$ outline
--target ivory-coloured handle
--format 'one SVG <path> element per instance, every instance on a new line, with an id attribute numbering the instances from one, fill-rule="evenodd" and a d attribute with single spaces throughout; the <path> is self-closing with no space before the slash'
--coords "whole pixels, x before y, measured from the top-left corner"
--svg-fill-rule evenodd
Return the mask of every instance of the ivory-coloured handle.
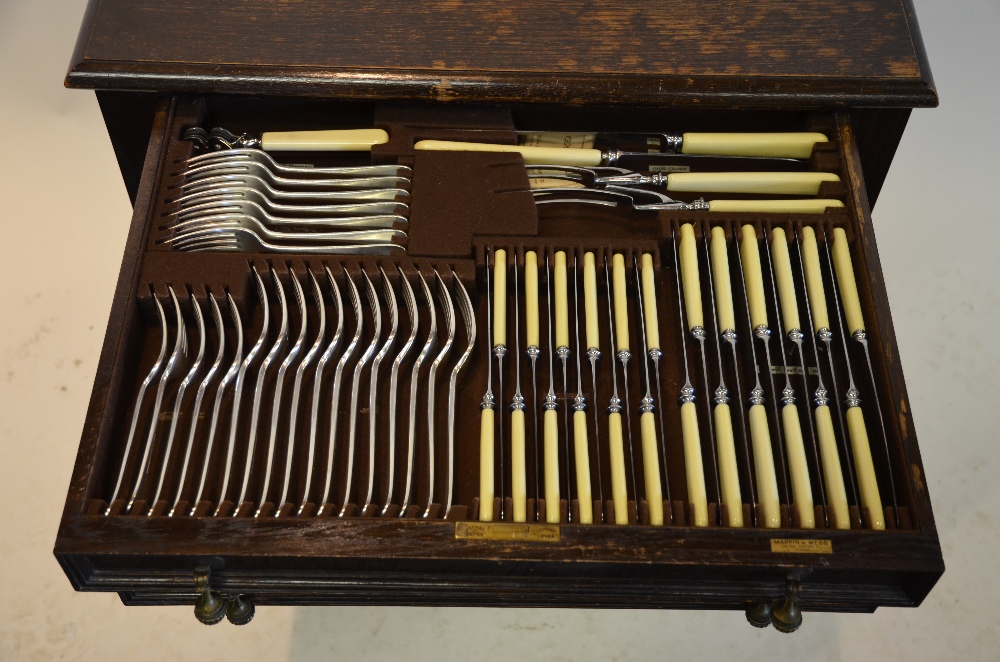
<path id="1" fill-rule="evenodd" d="M 576 476 L 577 493 L 579 505 L 579 517 L 577 522 L 581 524 L 593 524 L 593 503 L 591 485 L 591 477 L 589 459 L 589 448 L 587 424 L 585 411 L 579 410 L 574 412 L 573 418 L 574 432 L 574 449 Z"/>
<path id="2" fill-rule="evenodd" d="M 584 286 L 587 348 L 600 349 L 597 304 L 597 289 L 595 256 L 593 252 L 587 252 L 584 256 Z"/>
<path id="3" fill-rule="evenodd" d="M 733 428 L 729 404 L 719 404 L 715 406 L 713 415 L 717 440 L 717 448 L 721 498 L 727 507 L 728 515 L 728 527 L 742 527 L 744 523 Z"/>
<path id="4" fill-rule="evenodd" d="M 763 527 L 768 528 L 779 528 L 781 523 L 780 508 L 775 466 L 765 407 L 759 404 L 750 407 L 748 414 L 754 458 L 755 474 L 757 480 L 758 498 L 763 518 Z"/>
<path id="5" fill-rule="evenodd" d="M 694 402 L 686 402 L 681 405 L 681 420 L 689 503 L 694 507 L 694 526 L 703 527 L 708 526 L 708 513 L 705 480 L 696 408 Z"/>
<path id="6" fill-rule="evenodd" d="M 492 521 L 495 490 L 494 465 L 494 409 L 483 409 L 481 413 L 480 460 L 480 500 L 479 517 L 480 521 Z"/>
<path id="7" fill-rule="evenodd" d="M 541 132 L 537 133 L 523 133 L 518 136 L 519 144 L 529 146 L 541 146 L 565 148 L 590 149 L 594 146 L 596 135 L 591 133 L 572 133 Z"/>
<path id="8" fill-rule="evenodd" d="M 839 529 L 850 529 L 849 507 L 847 500 L 846 491 L 834 430 L 830 409 L 828 406 L 820 406 L 815 409 L 815 419 L 817 427 L 817 434 L 823 469 L 827 500 L 833 511 L 834 519 L 834 526 Z"/>
<path id="9" fill-rule="evenodd" d="M 498 345 L 506 345 L 507 322 L 506 318 L 507 292 L 506 286 L 507 274 L 507 267 L 506 250 L 497 248 L 494 252 L 494 259 L 493 326 L 493 340 L 494 348 Z"/>
<path id="10" fill-rule="evenodd" d="M 520 153 L 526 165 L 541 165 L 548 164 L 584 167 L 591 167 L 600 166 L 602 159 L 602 153 L 595 149 L 567 149 L 560 147 L 551 147 L 461 142 L 430 140 L 421 140 L 414 145 L 414 150 L 429 151 L 490 152 L 513 153 Z"/>
<path id="11" fill-rule="evenodd" d="M 373 145 L 388 143 L 389 137 L 387 132 L 380 129 L 355 129 L 353 130 L 332 130 L 277 132 L 264 132 L 261 137 L 261 146 L 266 151 L 370 151 Z"/>
<path id="12" fill-rule="evenodd" d="M 791 267 L 790 256 L 785 231 L 781 228 L 774 228 L 772 236 L 772 256 L 785 334 L 794 329 L 801 330 L 797 300 Z"/>
<path id="13" fill-rule="evenodd" d="M 540 347 L 539 322 L 539 295 L 537 254 L 533 251 L 526 251 L 525 256 L 524 283 L 525 287 L 525 308 L 526 342 L 527 347 Z"/>
<path id="14" fill-rule="evenodd" d="M 713 200 L 708 203 L 710 212 L 723 212 L 784 213 L 807 214 L 820 214 L 825 212 L 827 208 L 841 208 L 845 205 L 839 200 L 833 199 L 794 199 L 790 200 Z"/>
<path id="15" fill-rule="evenodd" d="M 610 413 L 609 418 L 609 450 L 611 470 L 612 494 L 616 524 L 621 525 L 628 524 L 628 505 L 623 436 L 622 419 L 620 413 Z"/>
<path id="16" fill-rule="evenodd" d="M 822 182 L 840 182 L 839 176 L 833 173 L 821 172 L 687 172 L 667 174 L 667 190 L 673 192 L 743 193 L 762 194 L 812 195 L 818 195 Z"/>
<path id="17" fill-rule="evenodd" d="M 815 515 L 811 484 L 797 407 L 793 404 L 787 404 L 782 409 L 782 419 L 794 504 L 797 508 L 801 528 L 811 529 L 815 527 Z"/>
<path id="18" fill-rule="evenodd" d="M 660 349 L 660 345 L 655 283 L 655 272 L 651 255 L 645 252 L 642 256 L 643 305 L 645 321 L 646 337 L 646 348 L 647 352 Z"/>
<path id="19" fill-rule="evenodd" d="M 584 185 L 578 182 L 549 177 L 541 177 L 529 176 L 529 188 L 532 190 L 557 188 L 574 189 L 586 188 Z"/>
<path id="20" fill-rule="evenodd" d="M 845 315 L 850 333 L 865 329 L 864 322 L 856 280 L 846 233 L 842 228 L 835 228 L 832 250 L 835 269 Z"/>
<path id="21" fill-rule="evenodd" d="M 544 410 L 543 419 L 543 430 L 544 440 L 543 444 L 544 462 L 546 513 L 546 522 L 552 524 L 558 524 L 560 520 L 560 488 L 558 446 L 558 416 L 555 409 Z"/>
<path id="22" fill-rule="evenodd" d="M 862 502 L 867 509 L 872 529 L 885 530 L 884 513 L 872 459 L 871 450 L 862 410 L 858 407 L 849 407 L 845 413 L 855 461 L 855 465 Z"/>
<path id="23" fill-rule="evenodd" d="M 816 236 L 814 229 L 807 226 L 802 228 L 802 242 L 803 260 L 808 297 L 813 322 L 815 330 L 830 329 L 829 319 Z"/>
<path id="24" fill-rule="evenodd" d="M 768 327 L 767 311 L 758 241 L 755 230 L 752 225 L 744 225 L 741 230 L 740 253 L 751 321 L 753 328 Z"/>
<path id="25" fill-rule="evenodd" d="M 523 410 L 513 410 L 511 414 L 511 463 L 512 481 L 511 492 L 513 504 L 513 522 L 526 522 L 526 466 L 525 443 L 525 415 Z"/>
<path id="26" fill-rule="evenodd" d="M 626 281 L 624 257 L 621 253 L 613 255 L 613 266 L 612 275 L 614 294 L 615 327 L 616 335 L 617 351 L 630 351 L 630 342 L 628 324 L 628 315 Z"/>
<path id="27" fill-rule="evenodd" d="M 680 238 L 679 253 L 686 317 L 689 330 L 699 327 L 704 327 L 697 248 L 693 226 L 689 224 L 683 224 L 680 229 Z"/>
<path id="28" fill-rule="evenodd" d="M 729 268 L 727 244 L 724 230 L 719 227 L 714 227 L 711 232 L 710 249 L 716 306 L 718 318 L 718 332 L 721 334 L 727 330 L 736 330 L 735 317 Z"/>
<path id="29" fill-rule="evenodd" d="M 655 415 L 651 412 L 646 412 L 641 415 L 640 420 L 645 490 L 650 525 L 660 526 L 664 523 L 663 502 L 656 435 Z"/>
<path id="30" fill-rule="evenodd" d="M 557 347 L 569 347 L 568 302 L 566 255 L 565 251 L 559 251 L 554 254 L 554 286 L 555 308 L 555 343 Z"/>
<path id="31" fill-rule="evenodd" d="M 805 159 L 810 157 L 815 143 L 829 141 L 823 133 L 809 132 L 750 133 L 704 133 L 692 132 L 683 134 L 681 153 L 688 154 L 772 157 Z"/>

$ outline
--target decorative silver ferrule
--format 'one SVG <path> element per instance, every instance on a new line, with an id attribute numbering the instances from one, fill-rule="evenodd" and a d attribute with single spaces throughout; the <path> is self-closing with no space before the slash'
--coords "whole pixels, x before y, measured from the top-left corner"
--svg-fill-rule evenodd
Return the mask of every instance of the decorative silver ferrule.
<path id="1" fill-rule="evenodd" d="M 753 329 L 753 333 L 756 338 L 760 339 L 765 342 L 768 342 L 771 336 L 771 331 L 766 325 L 761 325 Z"/>
<path id="2" fill-rule="evenodd" d="M 692 211 L 708 211 L 710 207 L 709 203 L 700 197 L 688 205 L 684 206 L 688 209 Z"/>
<path id="3" fill-rule="evenodd" d="M 765 403 L 764 394 L 763 388 L 756 387 L 750 391 L 748 402 L 751 406 L 762 405 Z"/>
<path id="4" fill-rule="evenodd" d="M 814 401 L 817 407 L 827 406 L 829 402 L 828 393 L 827 389 L 821 388 L 817 388 L 814 394 Z"/>
<path id="5" fill-rule="evenodd" d="M 493 410 L 495 406 L 495 399 L 491 392 L 484 395 L 483 400 L 481 404 L 481 410 L 489 409 Z"/>
<path id="6" fill-rule="evenodd" d="M 507 347 L 502 344 L 498 344 L 494 346 L 493 352 L 495 356 L 499 359 L 501 359 L 505 357 L 507 353 Z"/>
<path id="7" fill-rule="evenodd" d="M 693 386 L 689 385 L 686 385 L 680 389 L 679 402 L 682 404 L 684 404 L 695 401 L 695 390 Z"/>
<path id="8" fill-rule="evenodd" d="M 601 354 L 600 350 L 595 347 L 591 347 L 587 349 L 586 354 L 587 358 L 593 363 L 600 359 Z"/>
<path id="9" fill-rule="evenodd" d="M 547 393 L 544 399 L 543 409 L 547 411 L 553 410 L 557 409 L 557 399 L 554 393 Z"/>
<path id="10" fill-rule="evenodd" d="M 609 414 L 620 414 L 622 410 L 621 405 L 621 399 L 614 395 L 610 400 L 607 410 Z"/>
<path id="11" fill-rule="evenodd" d="M 867 338 L 866 333 L 864 329 L 858 329 L 852 333 L 852 338 L 856 341 L 863 343 L 865 343 Z"/>
<path id="12" fill-rule="evenodd" d="M 566 346 L 561 346 L 556 349 L 556 354 L 564 363 L 570 355 L 570 349 Z"/>
<path id="13" fill-rule="evenodd" d="M 652 412 L 654 411 L 654 399 L 650 396 L 645 396 L 640 400 L 639 407 L 639 412 L 642 414 Z"/>
<path id="14" fill-rule="evenodd" d="M 691 335 L 696 339 L 700 341 L 704 341 L 706 337 L 706 332 L 703 326 L 694 326 L 690 331 Z"/>
<path id="15" fill-rule="evenodd" d="M 730 344 L 735 344 L 737 340 L 737 332 L 733 329 L 725 329 L 721 335 L 722 340 Z"/>
<path id="16" fill-rule="evenodd" d="M 679 153 L 682 147 L 683 141 L 683 137 L 679 135 L 664 134 L 666 135 L 662 135 L 663 143 L 663 150 L 666 152 L 675 153 Z"/>
<path id="17" fill-rule="evenodd" d="M 586 407 L 585 397 L 581 394 L 577 394 L 574 399 L 572 407 L 575 412 L 581 411 L 585 411 Z"/>
<path id="18" fill-rule="evenodd" d="M 801 330 L 797 328 L 793 328 L 787 333 L 787 337 L 794 343 L 799 343 L 803 340 L 804 336 Z"/>
<path id="19" fill-rule="evenodd" d="M 510 405 L 510 411 L 523 411 L 525 408 L 524 399 L 521 394 L 515 394 Z"/>
<path id="20" fill-rule="evenodd" d="M 617 352 L 617 357 L 622 363 L 626 363 L 630 360 L 631 356 L 630 351 L 626 349 L 622 349 Z"/>
<path id="21" fill-rule="evenodd" d="M 651 360 L 657 362 L 662 356 L 662 351 L 657 348 L 653 348 L 648 351 L 648 355 Z"/>
<path id="22" fill-rule="evenodd" d="M 819 340 L 825 343 L 827 343 L 831 341 L 833 337 L 833 333 L 827 327 L 823 327 L 818 330 L 816 334 Z"/>
<path id="23" fill-rule="evenodd" d="M 615 149 L 606 151 L 602 154 L 602 166 L 614 166 L 618 160 L 624 153 L 623 151 Z"/>
<path id="24" fill-rule="evenodd" d="M 728 389 L 720 385 L 714 392 L 714 400 L 715 404 L 719 405 L 723 404 L 727 404 L 729 400 L 728 393 Z"/>
<path id="25" fill-rule="evenodd" d="M 850 388 L 846 394 L 845 400 L 845 404 L 848 408 L 859 407 L 861 403 L 860 394 L 858 390 L 854 388 Z"/>
<path id="26" fill-rule="evenodd" d="M 794 390 L 790 387 L 787 387 L 781 391 L 782 398 L 781 399 L 784 405 L 794 405 L 796 401 Z"/>
<path id="27" fill-rule="evenodd" d="M 541 353 L 541 350 L 535 345 L 531 345 L 526 349 L 526 353 L 528 357 L 534 362 Z"/>

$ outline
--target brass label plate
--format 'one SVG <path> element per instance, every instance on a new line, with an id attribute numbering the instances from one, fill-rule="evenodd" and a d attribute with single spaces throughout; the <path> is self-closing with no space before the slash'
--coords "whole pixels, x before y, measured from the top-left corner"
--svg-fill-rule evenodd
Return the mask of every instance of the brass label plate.
<path id="1" fill-rule="evenodd" d="M 833 554 L 832 541 L 828 539 L 770 539 L 771 551 L 775 553 L 797 553 L 820 554 Z"/>
<path id="2" fill-rule="evenodd" d="M 462 539 L 527 541 L 536 542 L 558 542 L 560 538 L 560 525 L 524 524 L 477 522 L 457 522 L 455 526 L 455 539 Z"/>

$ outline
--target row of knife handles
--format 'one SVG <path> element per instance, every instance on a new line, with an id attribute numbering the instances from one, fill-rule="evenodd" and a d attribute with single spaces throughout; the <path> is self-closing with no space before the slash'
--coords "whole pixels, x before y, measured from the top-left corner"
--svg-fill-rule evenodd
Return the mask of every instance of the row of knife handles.
<path id="1" fill-rule="evenodd" d="M 761 237 L 753 225 L 723 227 L 675 223 L 664 243 L 675 266 L 670 292 L 654 266 L 654 251 L 517 249 L 485 248 L 491 312 L 479 348 L 492 363 L 482 407 L 480 449 L 480 494 L 474 514 L 480 521 L 847 529 L 909 528 L 908 509 L 899 509 L 889 447 L 847 233 L 840 227 L 763 224 Z M 671 493 L 667 457 L 669 444 L 682 444 L 686 494 Z M 662 389 L 661 362 L 683 368 L 683 387 L 671 394 Z M 674 332 L 683 355 L 667 362 L 659 340 Z M 597 403 L 598 382 L 611 372 L 612 398 Z M 680 422 L 680 434 L 664 432 L 664 412 Z M 676 299 L 664 320 L 659 319 L 660 297 Z M 601 360 L 601 328 L 612 344 Z M 858 385 L 867 390 L 872 401 L 863 403 Z M 536 390 L 537 366 L 542 366 L 541 388 Z M 641 391 L 629 393 L 630 374 Z M 603 492 L 610 474 L 610 498 Z"/>

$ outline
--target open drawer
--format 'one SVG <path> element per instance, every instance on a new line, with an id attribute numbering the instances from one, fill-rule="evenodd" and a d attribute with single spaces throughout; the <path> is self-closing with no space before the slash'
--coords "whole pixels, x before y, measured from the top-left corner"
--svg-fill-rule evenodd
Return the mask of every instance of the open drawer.
<path id="1" fill-rule="evenodd" d="M 254 603 L 713 608 L 745 609 L 753 624 L 797 628 L 797 610 L 862 611 L 919 604 L 944 570 L 880 272 L 858 144 L 850 114 L 825 110 L 704 110 L 570 105 L 439 105 L 301 98 L 179 96 L 159 100 L 137 194 L 133 223 L 55 553 L 77 590 L 117 591 L 127 604 L 197 604 L 200 619 L 245 621 Z M 529 169 L 518 153 L 414 150 L 421 139 L 517 144 L 520 132 L 553 128 L 571 132 L 818 132 L 827 137 L 788 169 L 834 175 L 808 194 L 704 193 L 714 201 L 836 200 L 822 213 L 706 210 L 692 204 L 701 192 L 667 192 L 685 205 L 645 211 L 617 196 L 533 193 Z M 238 242 L 207 234 L 196 204 L 223 205 L 217 216 L 275 220 L 283 211 L 262 201 L 287 173 L 256 174 L 250 197 L 197 196 L 198 141 L 189 140 L 193 126 L 246 133 L 375 127 L 388 138 L 364 153 L 272 152 L 295 176 L 315 181 L 317 168 L 402 166 L 388 196 L 379 248 L 270 251 L 266 241 Z M 715 164 L 676 156 L 651 171 L 719 170 Z M 782 164 L 724 159 L 726 165 L 758 170 Z M 505 314 L 506 354 L 498 361 L 496 332 Z M 193 244 L 178 240 L 179 227 L 199 230 Z M 271 243 L 302 246 L 280 235 Z M 493 407 L 481 408 L 489 386 Z"/>

